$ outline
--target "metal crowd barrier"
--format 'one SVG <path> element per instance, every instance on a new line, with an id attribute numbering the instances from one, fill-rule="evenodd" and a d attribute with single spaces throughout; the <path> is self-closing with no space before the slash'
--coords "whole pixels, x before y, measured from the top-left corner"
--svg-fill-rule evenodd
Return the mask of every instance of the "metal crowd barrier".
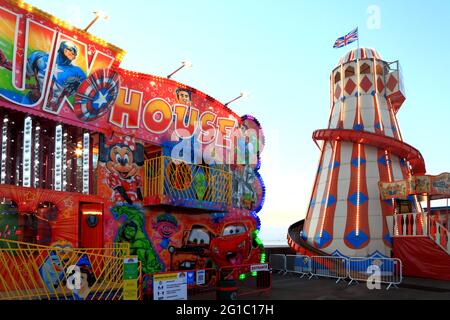
<path id="1" fill-rule="evenodd" d="M 401 284 L 403 277 L 403 270 L 402 261 L 398 259 L 378 258 L 350 258 L 348 266 L 348 276 L 351 280 L 349 284 L 358 283 L 361 281 L 374 284 L 379 283 L 388 285 L 387 290 L 388 290 L 393 286 L 397 288 L 397 285 Z"/>
<path id="2" fill-rule="evenodd" d="M 313 256 L 310 261 L 311 269 L 311 275 L 310 279 L 315 276 L 321 277 L 332 278 L 337 279 L 336 283 L 338 283 L 342 280 L 345 280 L 348 276 L 347 272 L 348 270 L 348 258 L 338 257 Z"/>
<path id="3" fill-rule="evenodd" d="M 279 273 L 285 274 L 287 273 L 286 266 L 286 257 L 285 255 L 277 254 L 271 254 L 269 258 L 269 263 L 273 271 L 277 271 Z"/>
<path id="4" fill-rule="evenodd" d="M 350 281 L 349 285 L 360 282 L 365 282 L 375 284 L 388 284 L 387 291 L 392 287 L 396 287 L 403 282 L 403 270 L 402 261 L 398 259 L 384 258 L 351 258 L 324 256 L 315 256 L 311 257 L 302 255 L 287 255 L 284 260 L 281 255 L 273 255 L 272 260 L 278 265 L 272 269 L 283 271 L 282 266 L 284 262 L 285 273 L 299 274 L 303 277 L 310 275 L 309 279 L 321 277 L 332 278 L 337 279 L 336 284 L 342 280 L 349 279 Z"/>
<path id="5" fill-rule="evenodd" d="M 310 257 L 302 255 L 287 255 L 286 258 L 286 269 L 287 273 L 301 274 L 301 278 L 311 274 L 311 268 Z"/>

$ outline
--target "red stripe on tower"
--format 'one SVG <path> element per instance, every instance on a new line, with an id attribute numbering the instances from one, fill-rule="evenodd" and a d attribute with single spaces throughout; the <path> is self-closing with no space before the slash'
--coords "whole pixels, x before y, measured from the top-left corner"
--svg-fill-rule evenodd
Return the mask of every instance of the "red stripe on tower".
<path id="1" fill-rule="evenodd" d="M 347 220 L 344 239 L 346 246 L 352 249 L 363 249 L 370 243 L 370 232 L 368 220 L 369 199 L 366 178 L 366 162 L 364 146 L 360 144 L 354 144 L 352 153 L 350 187 L 347 202 L 348 207 L 347 212 Z"/>
<path id="2" fill-rule="evenodd" d="M 381 94 L 383 90 L 384 89 L 380 87 L 384 85 L 377 79 L 381 79 L 381 77 L 378 77 L 377 72 L 377 64 L 375 58 L 373 61 L 373 75 L 375 90 L 373 95 L 375 111 L 375 118 L 374 123 L 375 133 L 380 134 L 384 134 L 384 127 L 382 122 L 381 115 L 380 106 L 378 98 L 378 94 Z"/>
<path id="3" fill-rule="evenodd" d="M 333 240 L 335 215 L 338 197 L 338 180 L 340 172 L 341 162 L 341 142 L 334 142 L 332 159 L 330 163 L 330 172 L 327 187 L 327 191 L 322 201 L 323 210 L 321 213 L 315 235 L 315 246 L 321 249 L 327 248 Z"/>
<path id="4" fill-rule="evenodd" d="M 394 201 L 389 200 L 387 201 L 382 200 L 380 194 L 380 202 L 382 214 L 383 220 L 382 218 L 383 230 L 383 241 L 388 247 L 392 247 L 392 243 L 390 237 L 390 231 L 387 222 L 387 217 L 393 215 L 395 210 L 394 205 Z M 378 161 L 378 168 L 380 179 L 380 181 L 393 181 L 392 174 L 392 166 L 389 157 L 388 153 L 382 149 L 378 149 L 377 155 Z"/>

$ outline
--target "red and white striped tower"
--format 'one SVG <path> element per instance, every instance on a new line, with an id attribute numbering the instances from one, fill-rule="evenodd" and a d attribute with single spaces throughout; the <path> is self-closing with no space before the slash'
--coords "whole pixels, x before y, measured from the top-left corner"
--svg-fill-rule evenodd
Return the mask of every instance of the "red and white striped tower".
<path id="1" fill-rule="evenodd" d="M 413 174 L 425 174 L 425 164 L 420 152 L 403 141 L 396 115 L 405 100 L 400 68 L 398 62 L 389 63 L 383 60 L 374 49 L 363 48 L 352 50 L 345 55 L 331 74 L 331 111 L 328 129 L 316 131 L 313 136 L 315 141 L 323 141 L 322 153 L 302 236 L 309 244 L 329 254 L 339 253 L 348 256 L 371 256 L 378 253 L 390 257 L 392 241 L 390 231 L 386 217 L 394 214 L 394 202 L 381 200 L 378 183 L 382 181 L 396 181 L 408 178 Z M 410 198 L 415 211 L 423 211 L 417 198 Z"/>

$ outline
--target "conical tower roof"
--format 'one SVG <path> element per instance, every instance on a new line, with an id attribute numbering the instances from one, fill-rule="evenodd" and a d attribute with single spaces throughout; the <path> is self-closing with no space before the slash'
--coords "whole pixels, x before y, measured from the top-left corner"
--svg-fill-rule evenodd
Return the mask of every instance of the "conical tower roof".
<path id="1" fill-rule="evenodd" d="M 356 48 L 351 50 L 350 50 L 345 54 L 343 55 L 338 64 L 340 65 L 343 64 L 351 62 L 360 59 L 358 60 L 367 59 L 371 59 L 375 58 L 381 60 L 382 60 L 382 56 L 378 53 L 376 49 L 370 48 Z"/>

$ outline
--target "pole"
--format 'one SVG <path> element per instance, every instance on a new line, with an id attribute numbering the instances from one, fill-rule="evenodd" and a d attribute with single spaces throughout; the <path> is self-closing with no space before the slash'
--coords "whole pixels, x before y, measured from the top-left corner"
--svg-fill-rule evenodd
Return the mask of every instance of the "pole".
<path id="1" fill-rule="evenodd" d="M 359 27 L 357 27 L 357 40 L 358 52 L 360 49 L 359 34 Z"/>
<path id="2" fill-rule="evenodd" d="M 100 17 L 98 16 L 95 17 L 97 18 L 94 18 L 91 22 L 84 30 L 84 32 L 87 32 L 90 28 L 91 27 L 98 21 Z"/>
<path id="3" fill-rule="evenodd" d="M 232 103 L 238 100 L 243 97 L 242 93 L 241 95 L 225 104 L 223 105 L 227 106 Z"/>
<path id="4" fill-rule="evenodd" d="M 427 219 L 427 235 L 430 236 L 430 232 L 431 216 L 431 196 L 429 193 L 427 196 L 427 212 L 428 210 Z"/>
<path id="5" fill-rule="evenodd" d="M 446 198 L 447 202 L 446 213 L 446 227 L 449 231 L 450 228 L 449 223 L 449 199 L 447 196 L 447 200 Z"/>
<path id="6" fill-rule="evenodd" d="M 166 77 L 169 79 L 171 79 L 173 75 L 174 75 L 186 66 L 184 65 L 183 65 L 169 75 Z"/>

